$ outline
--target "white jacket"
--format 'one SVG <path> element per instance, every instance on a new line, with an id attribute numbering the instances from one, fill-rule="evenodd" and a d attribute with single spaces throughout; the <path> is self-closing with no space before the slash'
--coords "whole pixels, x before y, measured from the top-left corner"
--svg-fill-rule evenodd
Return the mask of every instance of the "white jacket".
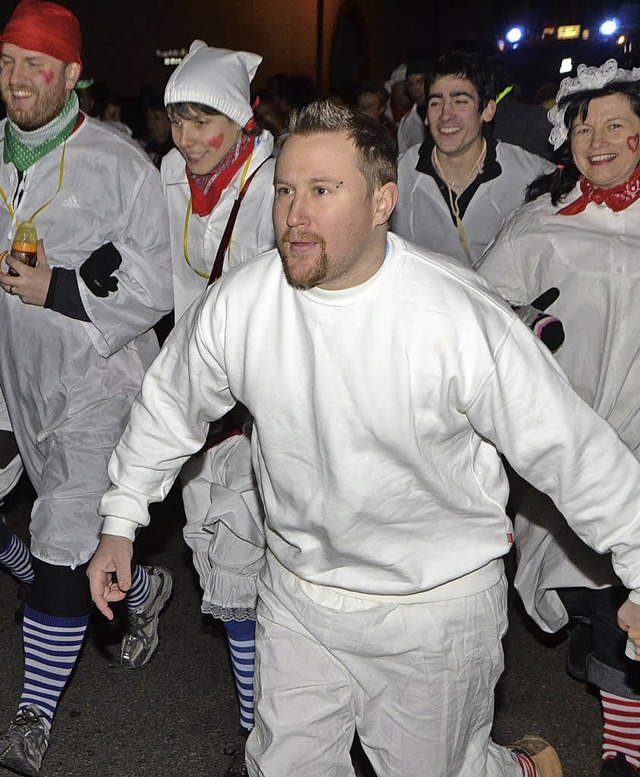
<path id="1" fill-rule="evenodd" d="M 23 304 L 18 296 L 0 293 L 0 381 L 25 467 L 40 497 L 42 480 L 60 470 L 59 481 L 52 492 L 37 501 L 32 516 L 32 549 L 37 556 L 53 563 L 73 566 L 89 559 L 97 541 L 95 490 L 105 478 L 105 461 L 99 461 L 98 451 L 108 451 L 117 439 L 151 356 L 157 352 L 157 341 L 151 327 L 172 305 L 168 224 L 160 177 L 140 148 L 99 122 L 86 118 L 69 139 L 28 168 L 20 183 L 14 164 L 0 164 L 0 186 L 15 210 L 17 221 L 27 220 L 50 200 L 33 219 L 51 265 L 76 271 L 79 291 L 89 322 L 80 321 L 40 306 Z M 92 252 L 111 241 L 123 259 L 117 271 L 118 289 L 104 297 L 95 296 L 77 273 Z M 88 516 L 76 524 L 65 551 L 51 550 L 49 540 L 52 523 L 64 524 L 74 514 Z M 65 467 L 56 451 L 77 450 L 74 477 L 81 472 L 87 489 L 65 492 Z M 0 201 L 0 249 L 10 250 L 16 224 L 5 204 Z M 62 186 L 56 194 L 62 169 Z"/>
<path id="2" fill-rule="evenodd" d="M 495 236 L 504 218 L 524 202 L 526 186 L 540 175 L 552 171 L 554 167 L 549 162 L 516 146 L 498 141 L 496 155 L 503 172 L 498 177 L 481 184 L 473 196 L 464 214 L 462 221 L 471 249 L 471 263 L 466 255 L 448 205 L 433 178 L 429 175 L 416 170 L 421 146 L 415 145 L 400 157 L 398 171 L 399 200 L 392 218 L 392 229 L 402 237 L 424 248 L 451 256 L 466 265 L 475 263 Z"/>
<path id="3" fill-rule="evenodd" d="M 379 272 L 358 287 L 337 291 L 292 289 L 286 282 L 276 250 L 228 271 L 181 321 L 149 371 L 126 430 L 109 464 L 113 488 L 102 498 L 103 532 L 133 538 L 137 528 L 148 523 L 148 503 L 165 497 L 182 462 L 202 445 L 209 420 L 220 416 L 239 398 L 254 415 L 253 460 L 266 513 L 266 543 L 283 567 L 309 582 L 380 596 L 420 595 L 490 565 L 510 550 L 512 526 L 504 511 L 509 486 L 497 451 L 501 449 L 530 480 L 553 495 L 581 534 L 601 550 L 613 549 L 618 572 L 631 588 L 640 588 L 640 465 L 608 426 L 579 399 L 544 348 L 490 287 L 475 273 L 440 256 L 420 251 L 391 234 L 388 253 Z"/>
<path id="4" fill-rule="evenodd" d="M 184 248 L 185 222 L 191 194 L 186 174 L 185 161 L 177 149 L 173 149 L 162 160 L 161 174 L 168 207 L 171 233 L 175 313 L 176 321 L 206 288 L 209 276 L 234 203 L 240 191 L 243 177 L 248 177 L 260 166 L 242 202 L 222 268 L 223 272 L 253 256 L 275 246 L 275 239 L 272 222 L 273 184 L 275 160 L 269 159 L 273 150 L 273 137 L 266 130 L 256 140 L 256 145 L 247 171 L 242 167 L 223 192 L 217 205 L 208 216 L 200 217 L 192 213 L 189 218 L 187 232 L 190 267 L 186 260 Z"/>
<path id="5" fill-rule="evenodd" d="M 566 216 L 556 214 L 563 204 L 554 207 L 546 194 L 511 215 L 478 266 L 479 272 L 491 281 L 506 299 L 515 303 L 530 302 L 552 285 L 560 289 L 560 297 L 547 311 L 560 318 L 565 329 L 565 342 L 555 355 L 578 394 L 615 428 L 628 447 L 640 458 L 640 317 L 638 310 L 640 287 L 640 201 L 619 212 L 591 203 L 581 214 Z M 553 589 L 557 587 L 576 586 L 598 587 L 614 581 L 607 558 L 595 559 L 586 547 L 576 544 L 566 532 L 561 518 L 538 495 L 530 494 L 523 510 L 535 520 L 517 520 L 520 559 L 517 583 L 528 610 L 543 628 L 556 630 L 566 623 L 566 613 Z M 581 193 L 578 186 L 564 198 L 564 205 L 575 200 Z"/>

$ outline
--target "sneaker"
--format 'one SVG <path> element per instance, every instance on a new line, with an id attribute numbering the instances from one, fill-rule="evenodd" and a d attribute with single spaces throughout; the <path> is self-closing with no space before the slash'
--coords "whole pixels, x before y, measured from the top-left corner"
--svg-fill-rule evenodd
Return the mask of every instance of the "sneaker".
<path id="1" fill-rule="evenodd" d="M 615 757 L 603 761 L 600 773 L 600 777 L 638 777 L 638 772 L 626 759 L 623 753 L 617 753 Z"/>
<path id="2" fill-rule="evenodd" d="M 18 712 L 6 734 L 0 736 L 0 765 L 17 773 L 29 777 L 39 777 L 43 758 L 47 751 L 49 734 L 48 727 L 43 721 L 43 715 L 40 709 L 35 705 L 30 705 Z"/>
<path id="3" fill-rule="evenodd" d="M 123 640 L 121 650 L 121 663 L 124 668 L 131 669 L 137 669 L 147 664 L 153 656 L 159 644 L 158 627 L 160 614 L 167 604 L 171 595 L 173 586 L 173 580 L 170 572 L 162 567 L 146 567 L 150 582 L 150 591 L 148 600 L 140 607 L 128 614 L 129 629 Z"/>
<path id="4" fill-rule="evenodd" d="M 562 777 L 563 773 L 561 763 L 556 751 L 547 741 L 537 736 L 525 736 L 507 748 L 515 752 L 520 751 L 530 756 L 535 765 L 538 777 Z"/>

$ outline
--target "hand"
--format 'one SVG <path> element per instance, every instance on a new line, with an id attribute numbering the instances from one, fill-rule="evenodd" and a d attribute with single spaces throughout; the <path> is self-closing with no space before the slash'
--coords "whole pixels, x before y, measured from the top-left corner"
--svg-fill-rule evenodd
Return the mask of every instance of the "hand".
<path id="1" fill-rule="evenodd" d="M 131 561 L 133 554 L 133 543 L 127 538 L 104 534 L 89 565 L 87 573 L 89 578 L 92 598 L 99 610 L 107 619 L 112 620 L 114 616 L 108 602 L 121 601 L 125 597 L 131 586 Z"/>
<path id="2" fill-rule="evenodd" d="M 52 271 L 48 263 L 42 240 L 39 240 L 37 246 L 37 262 L 35 267 L 30 267 L 10 254 L 5 260 L 6 264 L 17 273 L 16 276 L 0 272 L 0 285 L 5 292 L 18 297 L 25 304 L 44 306 L 47 297 L 52 275 Z"/>
<path id="3" fill-rule="evenodd" d="M 640 605 L 636 604 L 627 598 L 627 601 L 622 605 L 618 611 L 618 623 L 621 629 L 628 633 L 629 641 L 633 643 L 635 647 L 635 654 L 636 660 L 640 660 Z"/>

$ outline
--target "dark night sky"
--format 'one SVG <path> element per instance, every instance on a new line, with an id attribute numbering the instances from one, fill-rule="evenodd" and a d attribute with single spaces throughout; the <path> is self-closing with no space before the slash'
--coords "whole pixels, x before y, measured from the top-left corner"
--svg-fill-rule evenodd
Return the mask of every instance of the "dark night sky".
<path id="1" fill-rule="evenodd" d="M 62 0 L 79 18 L 83 30 L 85 73 L 126 94 L 134 94 L 146 83 L 161 89 L 170 71 L 154 57 L 155 49 L 187 45 L 198 36 L 215 45 L 256 50 L 265 56 L 263 75 L 269 75 L 269 45 L 285 48 L 287 42 L 269 40 L 267 24 L 285 5 L 277 0 L 234 0 L 232 11 L 241 25 L 230 23 L 231 14 L 227 11 L 224 24 L 217 24 L 218 15 L 230 6 L 217 4 L 215 0 L 139 0 Z M 431 46 L 449 38 L 453 41 L 457 36 L 451 26 L 458 23 L 464 31 L 480 29 L 498 34 L 500 26 L 536 16 L 538 25 L 550 21 L 565 23 L 575 20 L 575 16 L 596 15 L 620 10 L 621 4 L 604 0 L 542 0 L 528 2 L 512 0 L 447 0 L 440 3 L 435 0 L 362 0 L 359 4 L 368 15 L 374 7 L 384 7 L 386 15 L 378 25 L 391 24 L 392 29 L 403 31 L 406 41 L 410 39 L 414 50 L 416 41 L 428 40 Z M 397 39 L 382 47 L 375 47 L 369 63 L 371 69 L 385 71 L 389 62 L 401 61 L 405 53 Z M 0 27 L 4 26 L 18 0 L 1 0 Z M 314 26 L 317 0 L 296 0 L 301 5 L 308 5 Z M 246 9 L 260 7 L 259 19 L 247 19 Z M 434 32 L 434 19 L 441 27 L 439 33 Z M 386 59 L 382 59 L 381 49 L 385 49 Z"/>

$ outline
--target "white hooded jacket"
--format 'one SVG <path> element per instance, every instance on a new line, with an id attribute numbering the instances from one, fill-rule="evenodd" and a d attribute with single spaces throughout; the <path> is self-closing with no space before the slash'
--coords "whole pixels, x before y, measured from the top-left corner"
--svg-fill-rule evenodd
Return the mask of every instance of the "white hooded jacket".
<path id="1" fill-rule="evenodd" d="M 125 137 L 87 117 L 68 139 L 29 167 L 20 180 L 14 164 L 0 164 L 0 184 L 16 216 L 0 201 L 0 249 L 10 250 L 17 222 L 33 219 L 50 265 L 75 271 L 83 305 L 90 321 L 84 322 L 40 306 L 24 304 L 17 295 L 0 293 L 0 382 L 24 464 L 39 496 L 32 514 L 32 552 L 47 562 L 71 566 L 88 560 L 97 542 L 96 492 L 105 478 L 105 461 L 97 453 L 115 445 L 148 363 L 157 351 L 157 342 L 151 326 L 172 307 L 168 225 L 160 178 L 144 153 Z M 111 241 L 123 259 L 114 274 L 118 288 L 104 296 L 95 296 L 78 273 L 85 260 L 97 249 Z M 61 474 L 45 499 L 42 492 L 47 477 L 55 479 L 56 465 L 82 479 L 84 490 Z M 66 522 L 74 513 L 82 517 L 71 532 Z M 60 526 L 60 537 L 53 541 L 52 526 Z M 78 451 L 73 462 L 69 458 L 70 450 Z"/>
<path id="2" fill-rule="evenodd" d="M 619 212 L 591 202 L 581 214 L 567 216 L 556 213 L 563 205 L 554 206 L 547 194 L 511 214 L 477 268 L 512 303 L 530 302 L 553 285 L 559 289 L 561 295 L 547 311 L 562 320 L 566 339 L 555 355 L 578 394 L 603 418 L 610 423 L 635 456 L 640 460 L 640 316 L 637 309 L 640 296 L 640 200 Z M 534 520 L 519 517 L 516 524 L 520 560 L 516 582 L 527 608 L 542 628 L 555 631 L 565 624 L 567 616 L 554 588 L 571 586 L 599 587 L 616 582 L 607 557 L 597 557 L 566 530 L 562 517 L 539 495 L 531 494 L 522 509 Z M 564 198 L 564 204 L 572 202 L 582 193 L 578 186 Z"/>
<path id="3" fill-rule="evenodd" d="M 205 289 L 234 203 L 241 189 L 242 181 L 258 169 L 241 204 L 222 268 L 222 272 L 275 245 L 275 239 L 272 222 L 273 184 L 275 160 L 269 159 L 273 150 L 273 137 L 266 131 L 256 138 L 256 144 L 247 169 L 243 166 L 222 193 L 219 201 L 208 216 L 200 217 L 192 213 L 186 226 L 185 222 L 191 194 L 186 174 L 185 160 L 176 148 L 163 158 L 161 172 L 170 219 L 175 311 L 176 321 Z M 186 233 L 190 266 L 186 260 L 184 247 Z"/>
<path id="4" fill-rule="evenodd" d="M 499 176 L 480 184 L 464 213 L 462 221 L 469 243 L 471 258 L 467 257 L 449 208 L 433 177 L 416 169 L 421 145 L 413 146 L 400 157 L 398 168 L 399 199 L 392 220 L 392 229 L 402 237 L 424 248 L 451 256 L 463 264 L 473 266 L 493 239 L 505 217 L 524 202 L 526 186 L 540 175 L 552 171 L 553 167 L 549 162 L 516 146 L 498 141 L 496 145 L 496 159 L 502 170 Z"/>

